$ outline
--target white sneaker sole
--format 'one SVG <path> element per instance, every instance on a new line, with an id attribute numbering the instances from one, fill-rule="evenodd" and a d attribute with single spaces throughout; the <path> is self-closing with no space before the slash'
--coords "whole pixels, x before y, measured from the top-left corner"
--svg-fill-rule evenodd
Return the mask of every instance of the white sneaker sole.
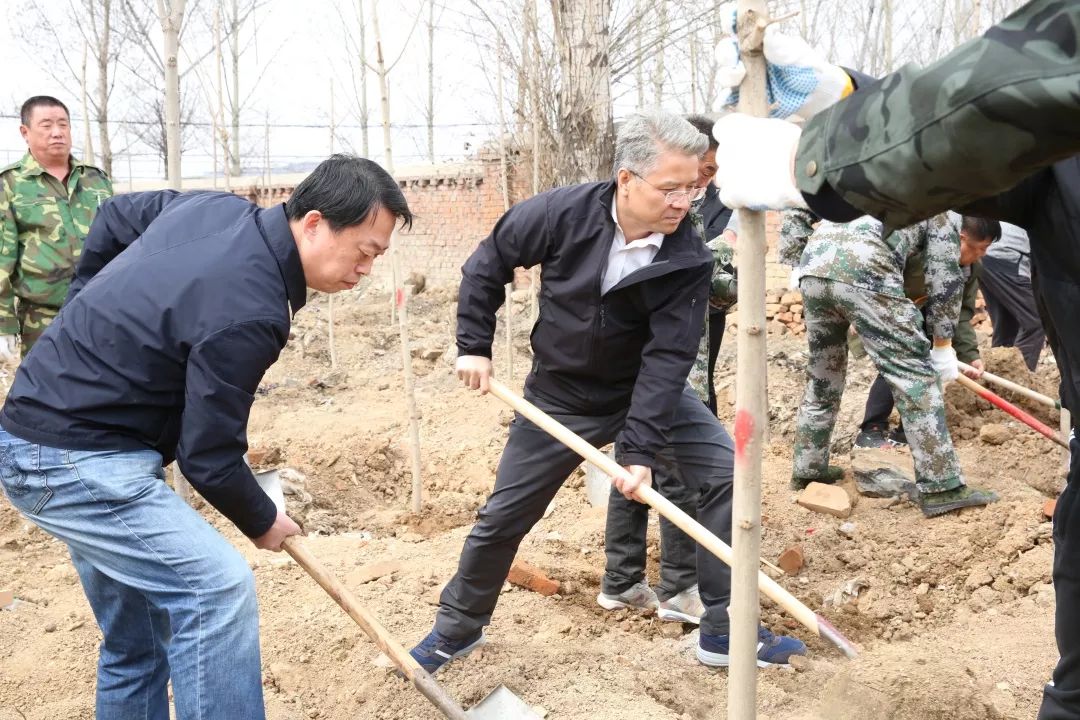
<path id="1" fill-rule="evenodd" d="M 604 609 L 610 611 L 620 609 L 625 609 L 638 610 L 644 612 L 656 612 L 657 608 L 652 606 L 637 606 L 609 597 L 602 593 L 599 593 L 596 599 L 597 603 Z"/>
<path id="2" fill-rule="evenodd" d="M 699 645 L 696 652 L 697 659 L 703 664 L 712 667 L 728 667 L 730 663 L 728 654 L 715 653 L 703 650 Z M 787 667 L 789 663 L 771 663 L 758 659 L 757 664 L 757 668 L 778 667 Z M 760 642 L 757 647 L 760 652 L 761 646 Z"/>
<path id="3" fill-rule="evenodd" d="M 700 625 L 701 617 L 691 615 L 677 611 L 660 607 L 657 611 L 658 618 L 663 621 L 689 623 L 696 625 Z"/>

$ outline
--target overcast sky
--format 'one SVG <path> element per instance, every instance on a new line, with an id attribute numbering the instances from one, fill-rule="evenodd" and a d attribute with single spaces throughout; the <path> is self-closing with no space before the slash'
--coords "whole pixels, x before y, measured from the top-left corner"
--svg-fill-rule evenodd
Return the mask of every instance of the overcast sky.
<path id="1" fill-rule="evenodd" d="M 335 0 L 269 0 L 258 12 L 259 38 L 242 57 L 242 94 L 253 94 L 243 115 L 242 152 L 257 155 L 245 165 L 262 162 L 265 117 L 269 115 L 272 164 L 278 166 L 322 158 L 330 151 L 330 80 L 335 83 L 334 102 L 338 128 L 335 149 L 360 151 L 360 133 L 354 113 L 355 97 L 346 60 L 347 46 Z M 476 43 L 465 42 L 461 31 L 468 4 L 450 2 L 441 12 L 436 33 L 436 156 L 444 160 L 462 158 L 493 133 L 497 115 L 489 84 L 479 68 L 480 61 Z M 66 102 L 73 117 L 73 143 L 78 154 L 84 145 L 81 100 L 75 79 L 66 88 L 47 72 L 47 63 L 61 67 L 56 57 L 32 51 L 25 39 L 42 34 L 22 0 L 0 0 L 0 16 L 9 19 L 0 25 L 0 65 L 4 70 L 0 93 L 0 163 L 14 162 L 26 151 L 14 116 L 23 99 L 34 94 L 52 94 Z M 414 164 L 426 160 L 426 131 L 422 110 L 426 98 L 427 36 L 422 22 L 408 38 L 419 0 L 381 0 L 380 19 L 385 55 L 392 61 L 409 40 L 404 56 L 391 74 L 392 124 L 396 126 L 393 143 L 396 166 Z M 211 172 L 209 128 L 201 128 L 185 147 L 183 166 L 185 177 Z M 136 177 L 160 176 L 160 163 L 149 148 L 133 148 L 133 172 Z M 58 28 L 70 28 L 66 0 L 39 0 Z M 369 74 L 369 125 L 380 123 L 377 77 Z M 188 36 L 187 57 L 181 54 L 180 67 L 211 46 L 208 37 Z M 112 118 L 131 118 L 131 107 L 125 107 L 123 88 L 110 105 Z M 370 156 L 382 161 L 381 127 L 370 130 Z M 121 182 L 128 177 L 127 157 L 117 157 L 113 175 Z M 206 105 L 199 82 L 187 86 L 199 105 Z M 368 28 L 369 57 L 374 58 L 372 32 Z M 245 87 L 263 73 L 257 88 Z M 201 112 L 198 121 L 209 122 L 209 115 Z M 353 0 L 341 0 L 346 10 Z"/>

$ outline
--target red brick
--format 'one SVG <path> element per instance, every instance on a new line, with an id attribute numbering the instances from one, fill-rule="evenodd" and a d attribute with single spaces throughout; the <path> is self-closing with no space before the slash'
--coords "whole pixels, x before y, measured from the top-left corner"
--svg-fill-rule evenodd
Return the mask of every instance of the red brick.
<path id="1" fill-rule="evenodd" d="M 560 583 L 547 577 L 542 571 L 523 561 L 515 560 L 510 570 L 507 578 L 511 583 L 546 596 L 554 595 L 560 590 Z"/>

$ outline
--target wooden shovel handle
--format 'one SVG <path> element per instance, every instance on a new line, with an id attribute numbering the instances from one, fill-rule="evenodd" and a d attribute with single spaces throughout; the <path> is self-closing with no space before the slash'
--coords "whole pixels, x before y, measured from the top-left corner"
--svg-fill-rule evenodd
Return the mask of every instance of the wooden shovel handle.
<path id="1" fill-rule="evenodd" d="M 607 474 L 612 478 L 628 476 L 627 471 L 604 453 L 492 377 L 489 381 L 491 393 Z M 640 486 L 635 494 L 643 502 L 649 505 L 729 566 L 734 562 L 731 548 L 716 536 L 650 487 Z M 816 634 L 820 635 L 819 618 L 814 612 L 768 576 L 759 571 L 758 584 L 760 591 L 777 603 L 798 621 Z"/>
<path id="2" fill-rule="evenodd" d="M 995 384 L 1029 398 L 1035 401 L 1053 408 L 1060 409 L 1061 405 L 1059 401 L 1018 384 L 1005 378 L 993 374 L 987 371 L 981 371 L 979 378 Z M 963 362 L 957 362 L 961 370 L 974 370 L 975 368 Z"/>
<path id="3" fill-rule="evenodd" d="M 1008 414 L 1019 420 L 1050 440 L 1065 448 L 1069 447 L 1068 442 L 1057 432 L 1037 419 L 961 373 L 957 378 L 957 382 Z"/>
<path id="4" fill-rule="evenodd" d="M 466 720 L 465 711 L 455 702 L 390 634 L 377 618 L 363 607 L 351 592 L 312 555 L 298 536 L 285 538 L 281 547 L 314 579 L 361 628 L 368 636 L 391 660 L 405 676 L 411 682 L 450 720 Z"/>

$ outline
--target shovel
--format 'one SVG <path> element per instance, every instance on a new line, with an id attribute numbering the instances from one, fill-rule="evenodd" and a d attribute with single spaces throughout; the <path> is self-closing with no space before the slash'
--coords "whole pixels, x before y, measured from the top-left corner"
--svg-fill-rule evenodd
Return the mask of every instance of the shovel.
<path id="1" fill-rule="evenodd" d="M 489 377 L 489 391 L 516 411 L 613 478 L 626 475 L 626 471 L 612 459 L 519 395 L 512 392 L 498 380 Z M 856 647 L 823 617 L 815 613 L 767 575 L 759 571 L 758 584 L 760 591 L 770 598 L 816 635 L 833 643 L 849 658 L 857 657 Z M 639 486 L 634 495 L 649 505 L 729 566 L 733 564 L 733 554 L 729 546 L 650 487 Z"/>
<path id="2" fill-rule="evenodd" d="M 1065 448 L 1069 447 L 1068 442 L 1057 432 L 1037 419 L 961 373 L 956 379 L 960 384 L 1008 414 L 1019 420 L 1052 441 Z"/>
<path id="3" fill-rule="evenodd" d="M 1000 386 L 1024 396 L 1032 400 L 1056 409 L 1061 409 L 1061 405 L 1059 401 L 1030 389 L 1004 378 L 993 374 L 983 370 L 984 371 L 980 371 L 979 378 Z M 958 365 L 961 370 L 974 370 L 975 368 L 963 362 L 959 362 Z"/>
<path id="4" fill-rule="evenodd" d="M 346 612 L 397 667 L 402 674 L 447 718 L 454 720 L 499 720 L 503 719 L 540 720 L 538 715 L 509 689 L 500 685 L 467 713 L 390 634 L 374 615 L 364 608 L 350 591 L 311 554 L 299 537 L 293 536 L 283 540 L 282 547 Z M 275 470 L 255 474 L 257 482 L 283 513 L 285 505 L 279 474 Z"/>

